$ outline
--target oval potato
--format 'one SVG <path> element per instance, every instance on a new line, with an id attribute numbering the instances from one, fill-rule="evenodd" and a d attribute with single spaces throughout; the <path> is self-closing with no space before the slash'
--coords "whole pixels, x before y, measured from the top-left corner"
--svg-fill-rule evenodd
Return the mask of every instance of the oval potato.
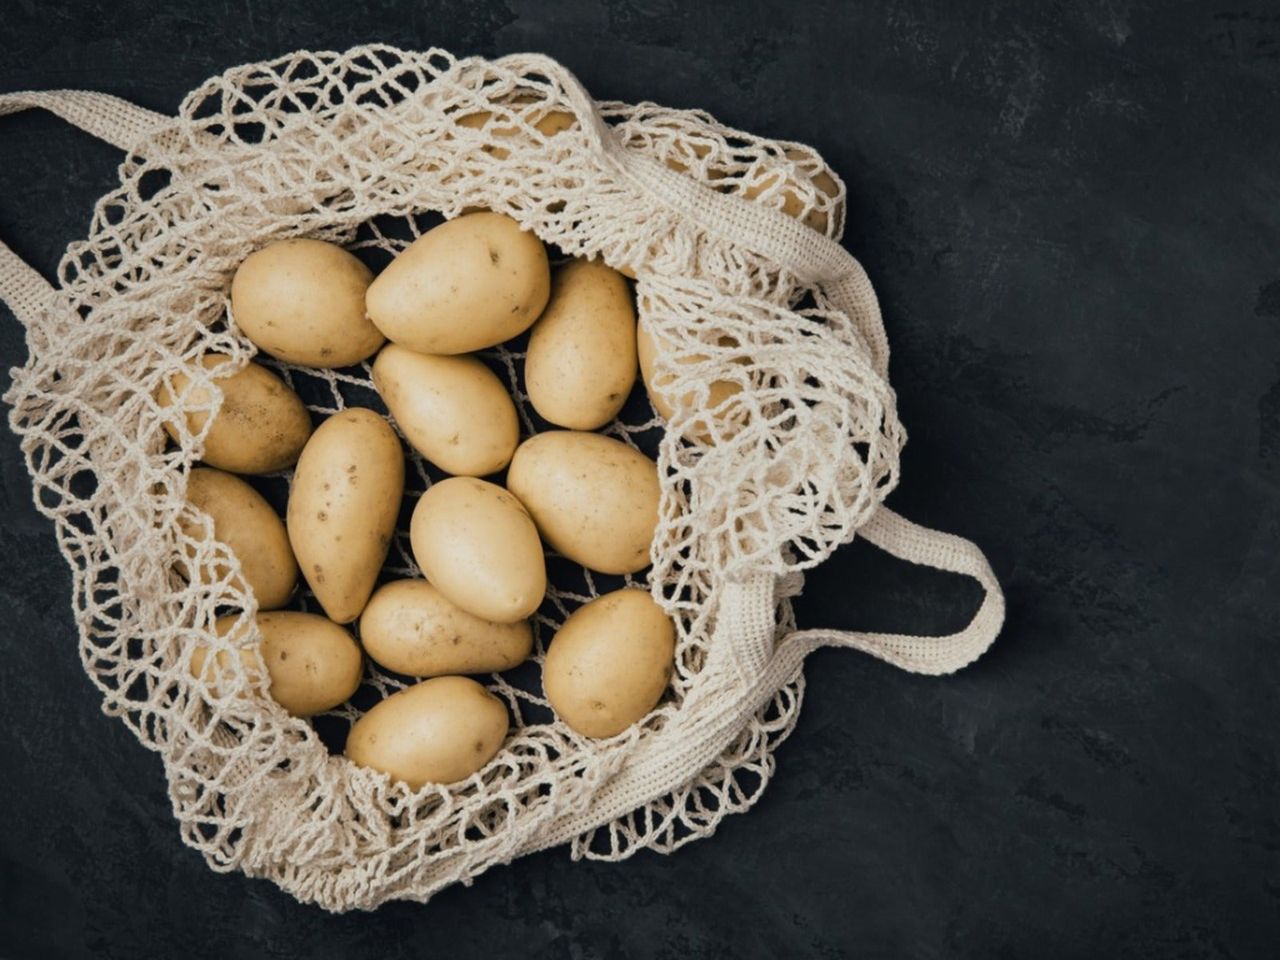
<path id="1" fill-rule="evenodd" d="M 782 170 L 762 172 L 756 179 L 746 182 L 742 189 L 742 196 L 754 201 L 766 193 L 780 189 L 783 201 L 780 208 L 783 213 L 793 218 L 801 218 L 805 205 L 797 182 L 793 179 L 788 179 Z M 823 168 L 810 178 L 813 187 L 820 194 L 835 200 L 839 193 L 839 186 L 828 170 Z M 802 222 L 819 233 L 827 234 L 828 214 L 821 209 L 814 209 L 802 217 Z M 785 154 L 789 160 L 799 163 L 809 159 L 805 153 L 794 149 L 788 149 Z M 808 176 L 800 170 L 799 177 Z"/>
<path id="2" fill-rule="evenodd" d="M 258 614 L 255 619 L 262 635 L 261 654 L 270 680 L 269 693 L 290 715 L 306 717 L 329 710 L 350 698 L 359 687 L 362 675 L 363 658 L 359 647 L 348 632 L 328 619 L 314 614 L 291 611 L 272 611 Z M 240 635 L 247 633 L 247 625 L 237 613 L 219 618 L 214 625 L 218 635 L 225 636 L 239 626 Z M 191 674 L 202 677 L 209 648 L 201 647 L 192 652 Z M 253 648 L 241 646 L 239 652 L 247 674 L 257 676 L 257 664 Z M 218 651 L 218 672 L 226 671 L 225 651 Z M 216 684 L 217 677 L 207 678 Z"/>
<path id="3" fill-rule="evenodd" d="M 507 485 L 528 511 L 546 543 L 564 556 L 592 570 L 609 574 L 635 573 L 649 564 L 650 548 L 658 521 L 660 489 L 656 462 L 623 442 L 599 434 L 570 431 L 548 431 L 530 438 L 518 447 L 508 472 Z"/>
<path id="4" fill-rule="evenodd" d="M 217 380 L 224 399 L 206 434 L 203 461 L 214 468 L 241 474 L 265 474 L 282 470 L 295 463 L 311 432 L 310 416 L 298 395 L 272 372 L 255 363 L 250 363 L 241 370 Z M 195 405 L 211 403 L 208 390 L 190 387 L 191 380 L 185 373 L 177 372 L 157 389 L 156 400 L 160 408 L 169 409 L 190 389 L 189 401 Z M 184 414 L 189 433 L 198 433 L 208 420 L 208 412 L 195 411 Z M 211 370 L 231 360 L 227 355 L 209 354 L 201 358 L 202 367 Z M 163 424 L 166 431 L 176 442 L 180 438 L 176 416 Z"/>
<path id="5" fill-rule="evenodd" d="M 211 468 L 199 467 L 192 469 L 188 478 L 187 500 L 209 515 L 213 522 L 213 536 L 229 548 L 240 561 L 243 579 L 255 596 L 260 609 L 267 610 L 282 606 L 288 601 L 296 586 L 298 569 L 283 523 L 265 499 L 243 480 L 229 473 Z M 181 524 L 180 528 L 186 536 L 195 537 L 198 532 L 193 525 Z M 189 578 L 191 573 L 186 563 L 179 563 L 179 572 Z M 215 575 L 221 579 L 227 572 L 220 568 Z"/>
<path id="6" fill-rule="evenodd" d="M 505 625 L 526 619 L 540 606 L 546 591 L 545 559 L 535 526 L 524 506 L 504 488 L 479 479 L 457 477 L 433 484 L 421 497 L 412 516 L 410 534 L 415 560 L 435 588 L 459 608 L 484 620 Z"/>
<path id="7" fill-rule="evenodd" d="M 668 349 L 667 340 L 652 335 L 642 324 L 637 326 L 637 349 L 640 371 L 651 405 L 662 418 L 669 421 L 677 408 L 696 404 L 696 393 L 690 391 L 672 400 L 668 386 L 674 378 L 669 374 L 661 376 L 657 373 L 657 360 L 660 350 Z M 730 380 L 716 380 L 709 384 L 705 415 L 694 419 L 690 428 L 692 435 L 705 440 L 711 439 L 709 421 L 718 421 L 717 426 L 724 428 L 727 424 L 728 412 L 725 408 L 726 401 L 741 392 L 741 384 Z M 700 362 L 707 358 L 703 355 L 692 355 L 679 361 L 686 364 Z M 725 337 L 721 341 L 724 346 L 734 345 L 732 339 Z"/>
<path id="8" fill-rule="evenodd" d="M 334 244 L 312 239 L 298 238 L 276 242 L 250 255 L 237 270 L 231 286 L 232 312 L 237 326 L 257 347 L 284 361 L 306 367 L 340 367 L 354 364 L 375 353 L 385 338 L 366 316 L 365 296 L 373 276 L 368 267 L 350 253 Z"/>
<path id="9" fill-rule="evenodd" d="M 466 356 L 437 356 L 417 353 L 393 343 L 383 348 L 372 366 L 373 383 L 411 446 L 445 472 L 456 475 L 481 476 L 496 472 L 507 466 L 518 442 L 519 426 L 514 403 L 499 378 L 477 358 Z"/>
<path id="10" fill-rule="evenodd" d="M 531 330 L 525 362 L 525 379 L 529 398 L 536 411 L 550 423 L 576 430 L 593 430 L 616 418 L 634 384 L 637 370 L 636 317 L 628 286 L 621 274 L 600 262 L 577 259 L 555 270 L 549 303 Z"/>
<path id="11" fill-rule="evenodd" d="M 646 591 L 628 587 L 602 596 L 577 609 L 565 622 L 551 642 L 543 666 L 543 689 L 557 716 L 578 733 L 597 739 L 617 735 L 648 714 L 657 704 L 670 681 L 674 666 L 674 624 Z"/>
<path id="12" fill-rule="evenodd" d="M 393 536 L 403 494 L 404 460 L 399 440 L 385 419 L 367 408 L 348 408 L 329 417 L 314 433 L 299 458 L 289 495 L 287 518 L 288 534 L 304 576 L 328 617 L 338 623 L 347 623 L 359 616 L 369 598 Z"/>
<path id="13" fill-rule="evenodd" d="M 360 635 L 365 651 L 378 664 L 394 672 L 419 677 L 498 672 L 510 669 L 525 661 L 532 651 L 532 629 L 527 619 L 506 625 L 483 620 L 459 608 L 425 580 L 405 579 L 384 584 L 373 594 L 360 619 Z"/>
<path id="14" fill-rule="evenodd" d="M 369 287 L 366 300 L 369 317 L 389 340 L 424 354 L 459 354 L 490 347 L 520 334 L 534 322 L 546 304 L 549 295 L 550 277 L 546 252 L 540 240 L 506 215 L 486 211 L 465 214 L 431 229 L 400 254 Z"/>
<path id="15" fill-rule="evenodd" d="M 374 706 L 351 727 L 344 753 L 353 763 L 387 774 L 415 790 L 428 783 L 450 784 L 466 778 L 483 768 L 497 754 L 505 739 L 509 723 L 506 705 L 481 685 L 466 677 L 449 676 L 426 680 L 391 695 Z"/>

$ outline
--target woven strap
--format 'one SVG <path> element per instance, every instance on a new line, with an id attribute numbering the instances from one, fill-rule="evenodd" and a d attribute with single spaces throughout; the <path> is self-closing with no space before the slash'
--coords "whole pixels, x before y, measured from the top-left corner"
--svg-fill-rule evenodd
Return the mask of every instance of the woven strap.
<path id="1" fill-rule="evenodd" d="M 160 126 L 171 122 L 169 118 L 111 95 L 79 90 L 55 90 L 18 92 L 0 95 L 0 117 L 36 107 L 45 109 L 98 138 L 127 151 L 143 137 Z M 0 240 L 0 301 L 6 304 L 25 327 L 31 326 L 47 305 L 54 291 L 53 285 Z"/>

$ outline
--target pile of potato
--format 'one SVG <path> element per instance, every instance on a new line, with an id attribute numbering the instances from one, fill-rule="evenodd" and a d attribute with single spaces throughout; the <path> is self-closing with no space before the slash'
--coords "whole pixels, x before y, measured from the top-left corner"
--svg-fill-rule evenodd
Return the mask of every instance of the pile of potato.
<path id="1" fill-rule="evenodd" d="M 291 714 L 305 717 L 337 707 L 360 687 L 365 654 L 388 671 L 424 679 L 374 705 L 349 730 L 346 756 L 411 786 L 455 782 L 480 770 L 501 748 L 510 726 L 505 704 L 468 675 L 507 671 L 531 657 L 533 616 L 548 588 L 543 544 L 592 571 L 620 576 L 646 568 L 658 517 L 659 482 L 656 464 L 640 451 L 594 430 L 613 420 L 660 345 L 638 338 L 630 287 L 619 273 L 597 262 L 571 261 L 552 272 L 542 242 L 504 215 L 474 211 L 421 235 L 378 276 L 342 247 L 308 238 L 277 242 L 249 256 L 236 272 L 230 293 L 235 323 L 262 351 L 290 364 L 316 368 L 352 365 L 373 356 L 372 379 L 406 442 L 449 477 L 430 486 L 412 511 L 411 552 L 426 578 L 378 582 L 400 512 L 406 470 L 401 440 L 386 418 L 371 409 L 348 407 L 315 428 L 299 396 L 270 371 L 256 364 L 218 382 L 225 399 L 207 434 L 203 465 L 189 474 L 189 500 L 212 518 L 214 535 L 234 552 L 261 611 L 257 616 L 270 695 Z M 649 713 L 663 696 L 673 671 L 674 626 L 646 591 L 628 588 L 603 595 L 574 611 L 554 636 L 542 667 L 543 690 L 558 717 L 584 737 L 617 735 Z M 543 418 L 560 427 L 520 441 L 516 408 L 499 377 L 470 353 L 494 346 L 530 330 L 524 371 L 531 404 Z M 239 474 L 267 474 L 294 467 L 285 523 Z M 192 651 L 190 671 L 215 687 L 230 674 L 204 647 Z M 167 411 L 181 398 L 207 403 L 180 374 L 163 384 L 155 399 Z M 295 593 L 300 572 L 326 616 L 280 610 Z M 233 613 L 217 621 L 221 635 L 251 628 L 246 617 Z M 186 427 L 199 431 L 208 414 L 192 413 Z M 256 658 L 241 642 L 244 664 L 252 671 Z M 202 362 L 211 369 L 229 358 L 210 354 Z M 360 642 L 344 626 L 358 621 Z M 505 486 L 485 479 L 505 471 Z"/>

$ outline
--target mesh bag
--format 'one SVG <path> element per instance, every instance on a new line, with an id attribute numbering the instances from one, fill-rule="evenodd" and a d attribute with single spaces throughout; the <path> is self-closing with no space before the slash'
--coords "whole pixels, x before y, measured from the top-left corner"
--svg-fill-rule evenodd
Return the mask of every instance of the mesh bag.
<path id="1" fill-rule="evenodd" d="M 7 394 L 41 511 L 52 519 L 71 570 L 81 659 L 105 706 L 161 757 L 181 835 L 215 869 L 269 878 L 296 897 L 336 911 L 418 899 L 531 851 L 568 843 L 574 856 L 620 860 L 644 848 L 668 853 L 752 805 L 774 772 L 773 751 L 797 722 L 806 654 L 822 644 L 856 647 L 913 672 L 944 674 L 970 663 L 992 642 L 1003 620 L 1003 598 L 984 556 L 968 541 L 915 526 L 880 504 L 896 484 L 904 436 L 886 377 L 888 349 L 875 296 L 861 266 L 835 242 L 843 230 L 844 187 L 812 149 L 731 130 L 701 112 L 591 100 L 567 69 L 540 55 L 491 60 L 367 45 L 344 53 L 301 53 L 230 70 L 200 86 L 170 118 L 101 94 L 73 91 L 0 95 L 0 115 L 39 106 L 126 150 L 119 187 L 97 203 L 87 240 L 70 244 L 55 288 L 0 244 L 0 295 L 26 327 L 29 358 Z M 217 382 L 255 355 L 227 310 L 230 276 L 252 250 L 300 234 L 342 243 L 378 267 L 437 217 L 452 217 L 471 207 L 502 211 L 568 256 L 594 256 L 635 275 L 639 320 L 667 349 L 658 365 L 675 411 L 666 423 L 638 399 L 605 431 L 656 456 L 663 491 L 650 571 L 626 581 L 647 588 L 677 623 L 677 666 L 668 695 L 644 721 L 610 740 L 586 740 L 555 719 L 542 696 L 538 666 L 553 631 L 577 604 L 623 584 L 551 557 L 551 590 L 535 621 L 535 658 L 523 667 L 485 681 L 509 705 L 513 726 L 502 752 L 469 780 L 415 791 L 347 761 L 325 745 L 381 695 L 413 681 L 372 667 L 353 703 L 312 723 L 287 716 L 234 655 L 225 657 L 218 683 L 191 674 L 192 651 L 259 641 L 254 627 L 219 638 L 212 627 L 219 613 L 257 610 L 233 556 L 185 499 L 186 475 L 202 451 L 202 432 L 167 442 L 154 392 L 181 372 L 196 386 L 178 400 L 186 411 L 218 409 Z M 790 604 L 807 569 L 858 534 L 896 557 L 977 578 L 985 596 L 969 627 L 946 638 L 796 630 Z M 366 364 L 334 371 L 302 370 L 264 358 L 323 416 L 351 404 L 382 410 Z M 522 386 L 520 340 L 484 355 L 508 379 L 527 433 L 538 428 Z M 410 450 L 403 519 L 439 473 Z M 388 556 L 387 577 L 416 575 L 404 521 Z M 287 471 L 258 485 L 279 507 L 287 490 Z M 736 385 L 732 401 L 705 415 L 718 381 Z M 235 360 L 208 371 L 198 359 L 213 350 Z M 190 582 L 174 570 L 187 557 Z"/>

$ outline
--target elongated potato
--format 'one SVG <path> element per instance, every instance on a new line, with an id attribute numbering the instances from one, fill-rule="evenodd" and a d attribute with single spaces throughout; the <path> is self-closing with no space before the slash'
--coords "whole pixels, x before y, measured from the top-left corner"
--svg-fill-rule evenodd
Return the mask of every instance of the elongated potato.
<path id="1" fill-rule="evenodd" d="M 291 715 L 305 717 L 331 709 L 350 698 L 360 685 L 363 662 L 360 648 L 348 632 L 324 617 L 308 613 L 289 611 L 272 611 L 258 614 L 255 619 L 262 635 L 261 655 L 270 679 L 269 694 Z M 219 651 L 216 668 L 204 673 L 209 648 L 200 647 L 193 651 L 190 666 L 192 674 L 216 685 L 227 668 L 225 652 Z M 235 632 L 233 639 L 243 639 L 248 633 L 248 623 L 234 614 L 218 618 L 214 628 L 220 637 Z M 256 676 L 258 669 L 253 647 L 239 646 L 239 655 L 250 678 Z"/>
<path id="2" fill-rule="evenodd" d="M 773 170 L 758 173 L 755 178 L 745 183 L 742 188 L 742 195 L 748 200 L 757 200 L 766 195 L 781 195 L 782 201 L 780 208 L 783 213 L 794 218 L 800 218 L 804 210 L 804 202 L 796 179 L 789 179 L 783 171 Z M 820 169 L 808 179 L 818 193 L 833 199 L 839 194 L 839 185 L 826 169 Z M 802 222 L 819 233 L 827 233 L 828 215 L 823 209 L 813 209 L 803 217 Z M 798 163 L 806 161 L 806 154 L 794 149 L 788 149 L 785 154 L 789 159 Z M 801 178 L 809 177 L 803 170 L 796 175 Z"/>
<path id="3" fill-rule="evenodd" d="M 445 472 L 456 475 L 481 476 L 497 472 L 508 464 L 518 442 L 519 426 L 514 403 L 499 378 L 477 358 L 465 356 L 441 356 L 421 354 L 391 343 L 380 352 L 372 368 L 374 384 L 411 446 Z"/>
<path id="4" fill-rule="evenodd" d="M 569 559 L 600 573 L 621 574 L 635 572 L 647 566 L 658 517 L 660 491 L 657 465 L 644 454 L 615 439 L 597 434 L 572 431 L 547 431 L 528 439 L 518 448 L 508 472 L 507 486 L 527 509 L 546 543 Z"/>
<path id="5" fill-rule="evenodd" d="M 537 319 L 549 297 L 550 278 L 547 257 L 541 241 L 507 216 L 489 211 L 465 214 L 432 229 L 406 249 L 371 283 L 366 298 L 367 314 L 388 339 L 424 354 L 459 354 L 490 347 L 522 333 Z"/>
<path id="6" fill-rule="evenodd" d="M 509 721 L 505 704 L 482 686 L 469 678 L 452 676 L 429 679 L 400 691 L 379 702 L 352 726 L 346 743 L 345 756 L 358 765 L 385 773 L 415 790 L 428 783 L 448 784 L 467 778 L 484 767 L 498 752 L 506 737 Z"/>
<path id="7" fill-rule="evenodd" d="M 553 424 L 577 430 L 593 430 L 616 418 L 635 382 L 637 365 L 635 312 L 628 286 L 619 273 L 600 262 L 578 259 L 558 268 L 553 275 L 551 297 L 544 311 L 531 330 L 525 363 L 525 381 L 530 400 L 539 414 Z"/>
<path id="8" fill-rule="evenodd" d="M 483 620 L 459 608 L 425 580 L 405 579 L 384 584 L 373 594 L 360 619 L 360 635 L 365 650 L 375 662 L 392 671 L 417 677 L 498 672 L 513 668 L 526 660 L 532 651 L 532 629 L 527 619 L 506 625 Z"/>
<path id="9" fill-rule="evenodd" d="M 250 255 L 237 270 L 231 288 L 232 312 L 237 326 L 258 347 L 281 360 L 307 367 L 340 367 L 354 364 L 374 354 L 385 338 L 366 316 L 365 296 L 373 275 L 361 261 L 337 245 L 313 239 L 300 238 L 276 242 Z"/>
<path id="10" fill-rule="evenodd" d="M 660 700 L 674 669 L 674 628 L 669 618 L 644 590 L 629 588 L 606 594 L 580 607 L 565 622 L 550 644 L 543 666 L 543 689 L 558 717 L 577 732 L 597 739 L 616 735 L 647 715 Z"/>
<path id="11" fill-rule="evenodd" d="M 213 467 L 239 474 L 265 474 L 282 470 L 295 463 L 311 432 L 310 417 L 300 398 L 277 375 L 255 363 L 250 363 L 238 372 L 218 379 L 217 384 L 223 395 L 223 402 L 206 435 L 203 461 Z M 194 404 L 207 404 L 211 400 L 204 388 L 190 388 L 190 377 L 179 371 L 157 389 L 156 398 L 161 408 L 169 408 L 190 389 L 189 401 Z M 187 429 L 194 434 L 203 428 L 209 417 L 206 412 L 198 411 L 185 414 Z M 227 355 L 209 354 L 201 358 L 203 368 L 211 370 L 231 360 Z M 179 434 L 176 416 L 163 424 L 166 432 L 177 442 Z"/>
<path id="12" fill-rule="evenodd" d="M 515 623 L 529 617 L 542 602 L 546 588 L 545 561 L 536 528 L 523 504 L 500 486 L 473 478 L 450 478 L 432 485 L 421 497 L 412 516 L 410 534 L 414 558 L 430 582 L 456 606 L 479 618 L 501 624 Z"/>
<path id="13" fill-rule="evenodd" d="M 282 606 L 288 601 L 296 586 L 298 570 L 283 523 L 265 499 L 243 480 L 226 472 L 210 468 L 194 468 L 188 477 L 187 498 L 195 506 L 209 515 L 213 522 L 215 538 L 229 547 L 239 560 L 243 579 L 256 598 L 260 609 L 267 610 Z M 198 534 L 194 527 L 183 525 L 182 532 L 191 538 Z M 190 578 L 190 572 L 186 564 L 179 564 L 179 573 Z M 225 576 L 225 570 L 217 570 L 217 577 Z"/>
<path id="14" fill-rule="evenodd" d="M 367 408 L 349 408 L 331 416 L 311 436 L 297 464 L 289 497 L 287 519 L 289 537 L 305 578 L 328 617 L 338 623 L 350 623 L 361 613 L 370 595 L 394 533 L 404 486 L 404 459 L 399 440 L 385 419 Z"/>

